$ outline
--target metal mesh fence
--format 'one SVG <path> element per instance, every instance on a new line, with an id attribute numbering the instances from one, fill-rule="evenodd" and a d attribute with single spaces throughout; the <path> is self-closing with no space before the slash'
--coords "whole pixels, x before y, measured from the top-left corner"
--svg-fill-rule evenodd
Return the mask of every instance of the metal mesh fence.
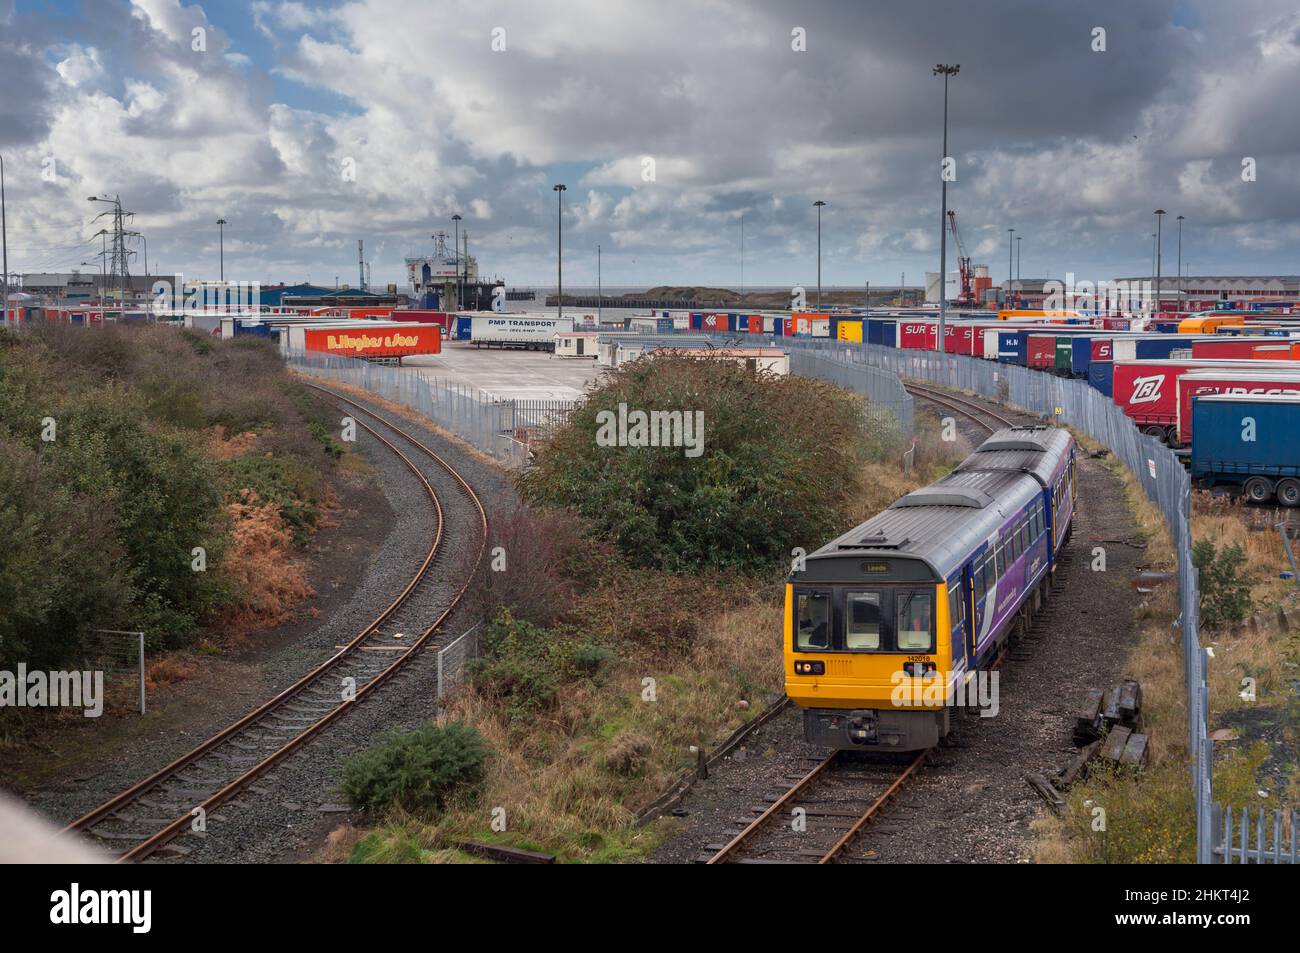
<path id="1" fill-rule="evenodd" d="M 440 699 L 445 692 L 453 689 L 463 681 L 467 662 L 481 654 L 482 623 L 478 623 L 439 651 L 437 657 L 437 695 Z"/>
<path id="2" fill-rule="evenodd" d="M 433 379 L 412 370 L 350 358 L 292 351 L 285 358 L 289 366 L 307 375 L 345 384 L 366 390 L 386 400 L 403 405 L 427 417 L 438 426 L 460 437 L 507 466 L 518 467 L 526 464 L 531 443 L 565 420 L 578 403 L 569 401 L 525 400 L 495 400 L 464 384 Z"/>

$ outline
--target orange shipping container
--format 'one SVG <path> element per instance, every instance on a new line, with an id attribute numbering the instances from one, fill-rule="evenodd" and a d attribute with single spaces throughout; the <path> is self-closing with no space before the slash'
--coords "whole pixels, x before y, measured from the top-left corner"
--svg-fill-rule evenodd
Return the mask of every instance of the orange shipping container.
<path id="1" fill-rule="evenodd" d="M 304 329 L 305 350 L 350 357 L 407 356 L 419 354 L 439 354 L 441 349 L 441 328 L 435 325 L 413 325 L 401 327 L 385 326 L 369 329 L 362 326 L 354 330 L 347 328 Z"/>

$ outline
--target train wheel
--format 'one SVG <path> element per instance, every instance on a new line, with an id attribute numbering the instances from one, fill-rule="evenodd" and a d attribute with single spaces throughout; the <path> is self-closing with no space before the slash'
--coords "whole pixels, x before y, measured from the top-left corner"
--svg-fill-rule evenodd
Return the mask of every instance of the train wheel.
<path id="1" fill-rule="evenodd" d="M 1276 492 L 1278 500 L 1284 507 L 1295 507 L 1300 504 L 1300 480 L 1289 478 L 1278 481 Z"/>
<path id="2" fill-rule="evenodd" d="M 1257 476 L 1249 479 L 1243 487 L 1243 494 L 1248 501 L 1255 503 L 1266 503 L 1272 498 L 1274 490 L 1272 482 L 1266 478 Z"/>

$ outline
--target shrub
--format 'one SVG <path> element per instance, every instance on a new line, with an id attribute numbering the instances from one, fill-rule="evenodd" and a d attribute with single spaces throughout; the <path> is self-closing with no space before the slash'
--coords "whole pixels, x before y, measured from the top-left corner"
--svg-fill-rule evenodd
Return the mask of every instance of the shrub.
<path id="1" fill-rule="evenodd" d="M 868 452 L 865 406 L 857 395 L 811 379 L 756 374 L 737 364 L 668 354 L 627 364 L 603 379 L 569 421 L 539 451 L 536 464 L 521 480 L 521 489 L 528 502 L 578 511 L 597 537 L 609 537 L 634 564 L 680 572 L 706 567 L 761 573 L 789 560 L 791 546 L 818 544 L 843 526 L 861 480 L 860 467 Z M 683 447 L 609 447 L 596 444 L 600 411 L 617 412 L 621 403 L 630 410 L 703 412 L 705 449 L 699 457 L 686 457 Z"/>
<path id="2" fill-rule="evenodd" d="M 488 745 L 477 730 L 459 721 L 443 726 L 429 723 L 409 732 L 397 730 L 387 733 L 376 746 L 352 758 L 344 767 L 343 789 L 353 805 L 380 814 L 396 807 L 406 810 L 440 812 L 453 796 L 475 796 L 483 784 Z"/>
<path id="3" fill-rule="evenodd" d="M 1193 564 L 1199 571 L 1199 586 L 1201 595 L 1200 610 L 1201 622 L 1208 631 L 1221 632 L 1243 622 L 1251 608 L 1250 589 L 1254 581 L 1239 572 L 1247 560 L 1243 548 L 1235 545 L 1217 549 L 1212 541 L 1204 539 L 1196 541 L 1193 550 Z"/>
<path id="4" fill-rule="evenodd" d="M 550 631 L 526 621 L 516 619 L 507 608 L 486 629 L 483 657 L 469 661 L 468 671 L 471 682 L 478 691 L 498 701 L 510 719 L 527 717 L 552 706 L 561 683 L 570 670 L 571 652 L 563 640 Z"/>

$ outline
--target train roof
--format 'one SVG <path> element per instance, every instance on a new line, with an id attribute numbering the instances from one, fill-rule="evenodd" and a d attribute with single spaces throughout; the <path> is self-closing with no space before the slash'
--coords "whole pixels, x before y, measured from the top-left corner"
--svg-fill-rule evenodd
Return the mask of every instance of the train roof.
<path id="1" fill-rule="evenodd" d="M 1021 472 L 972 470 L 956 471 L 899 499 L 890 507 L 807 556 L 806 564 L 836 561 L 850 564 L 865 559 L 902 559 L 918 561 L 928 567 L 933 581 L 943 580 L 961 566 L 968 554 L 1002 527 L 1014 511 L 1033 500 L 1041 491 L 1038 482 Z M 826 566 L 831 575 L 817 571 L 809 575 L 829 580 L 834 573 L 834 566 Z"/>
<path id="2" fill-rule="evenodd" d="M 1072 439 L 1067 431 L 1059 428 L 1042 426 L 1006 428 L 996 431 L 956 468 L 958 472 L 981 471 L 1009 471 L 1029 474 L 1043 487 L 1050 485 L 1064 455 L 1068 452 Z"/>

